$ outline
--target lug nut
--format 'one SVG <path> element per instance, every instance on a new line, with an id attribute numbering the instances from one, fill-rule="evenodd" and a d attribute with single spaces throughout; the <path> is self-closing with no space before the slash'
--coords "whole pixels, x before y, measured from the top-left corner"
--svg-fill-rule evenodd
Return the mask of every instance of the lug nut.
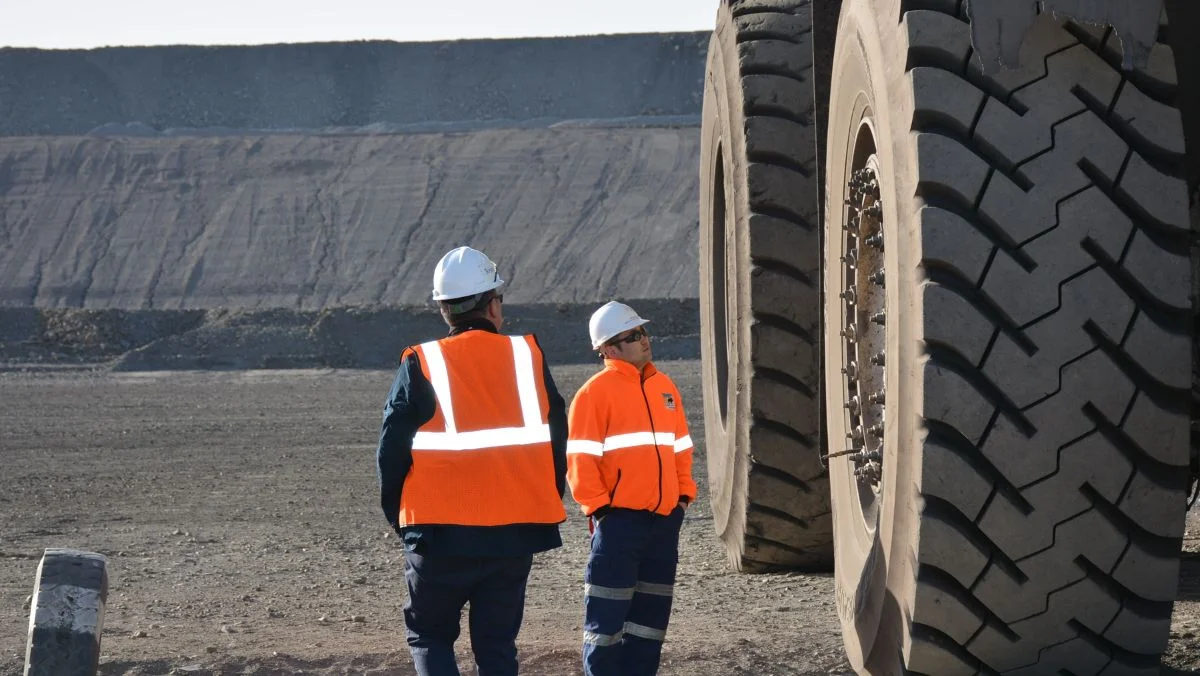
<path id="1" fill-rule="evenodd" d="M 884 430 L 882 423 L 873 425 L 866 429 L 866 433 L 875 438 L 882 438 Z"/>
<path id="2" fill-rule="evenodd" d="M 869 319 L 874 323 L 880 325 L 885 325 L 886 321 L 886 317 L 885 312 L 881 311 L 882 312 L 874 313 Z"/>
<path id="3" fill-rule="evenodd" d="M 870 282 L 880 287 L 885 287 L 885 276 L 883 270 L 878 270 L 870 275 L 868 278 Z"/>
<path id="4" fill-rule="evenodd" d="M 876 405 L 880 405 L 885 403 L 885 392 L 882 390 L 871 394 L 868 397 L 869 403 Z"/>
<path id="5" fill-rule="evenodd" d="M 885 352 L 881 351 L 870 358 L 871 363 L 875 365 L 882 366 L 885 364 Z"/>

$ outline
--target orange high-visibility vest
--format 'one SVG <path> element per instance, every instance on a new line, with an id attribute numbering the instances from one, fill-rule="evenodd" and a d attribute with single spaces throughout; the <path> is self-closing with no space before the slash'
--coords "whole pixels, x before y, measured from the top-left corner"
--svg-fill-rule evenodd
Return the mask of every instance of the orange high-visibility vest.
<path id="1" fill-rule="evenodd" d="M 480 330 L 474 330 L 411 348 L 418 355 L 423 376 L 431 383 L 436 401 L 434 416 L 417 430 L 412 444 L 412 465 L 402 488 L 399 525 L 438 524 L 489 526 L 560 523 L 567 517 L 557 489 L 548 421 L 549 406 L 543 372 L 543 354 L 532 336 L 506 336 Z"/>
<path id="2" fill-rule="evenodd" d="M 680 393 L 672 381 L 648 363 L 642 374 L 628 362 L 606 359 L 604 369 L 587 381 L 573 399 L 569 411 L 569 439 L 567 448 L 568 480 L 573 497 L 587 516 L 604 506 L 652 511 L 664 515 L 670 514 L 682 497 L 695 500 L 696 485 L 691 475 L 693 446 Z"/>

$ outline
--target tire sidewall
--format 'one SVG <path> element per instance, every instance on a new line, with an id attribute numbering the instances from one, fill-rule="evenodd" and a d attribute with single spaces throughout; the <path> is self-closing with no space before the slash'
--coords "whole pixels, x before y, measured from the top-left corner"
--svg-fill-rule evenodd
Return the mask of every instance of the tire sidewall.
<path id="1" fill-rule="evenodd" d="M 858 134 L 863 125 L 869 126 L 875 138 L 887 241 L 884 257 L 887 276 L 886 303 L 889 313 L 886 341 L 887 414 L 885 418 L 883 487 L 874 519 L 864 519 L 851 462 L 844 457 L 829 460 L 833 520 L 836 601 L 847 655 L 855 669 L 864 670 L 876 649 L 884 616 L 905 602 L 889 591 L 889 581 L 904 555 L 899 543 L 912 541 L 911 519 L 894 517 L 908 510 L 910 479 L 910 462 L 919 449 L 909 448 L 908 418 L 914 420 L 912 383 L 900 375 L 912 367 L 901 327 L 919 316 L 900 260 L 913 260 L 903 254 L 911 249 L 913 225 L 911 190 L 905 198 L 902 183 L 904 162 L 896 157 L 895 145 L 909 143 L 909 135 L 897 126 L 905 107 L 888 94 L 897 90 L 885 56 L 877 20 L 884 10 L 874 9 L 864 0 L 849 1 L 843 7 L 833 64 L 826 165 L 828 169 L 824 264 L 825 312 L 825 399 L 829 454 L 849 449 L 846 378 L 842 371 L 849 359 L 841 332 L 848 322 L 840 294 L 847 288 L 843 264 L 847 191 Z M 896 661 L 900 646 L 887 639 L 895 650 L 886 662 Z M 897 322 L 897 308 L 904 314 Z"/>
<path id="2" fill-rule="evenodd" d="M 715 228 L 714 215 L 703 208 L 699 216 L 701 232 L 699 245 L 702 372 L 705 407 L 705 436 L 715 531 L 730 546 L 738 551 L 729 558 L 735 566 L 739 565 L 743 548 L 748 469 L 745 454 L 738 451 L 749 447 L 749 412 L 745 385 L 749 380 L 749 326 L 737 308 L 749 306 L 749 273 L 736 263 L 739 258 L 749 259 L 749 244 L 746 232 L 749 207 L 744 191 L 738 188 L 746 182 L 745 167 L 737 159 L 745 156 L 743 101 L 731 99 L 739 95 L 736 39 L 729 7 L 723 4 L 719 11 L 718 25 L 710 41 L 703 110 L 717 112 L 705 114 L 702 121 L 701 205 L 714 204 L 715 181 L 719 168 L 724 178 L 725 209 L 724 258 L 722 267 L 715 266 L 713 246 Z M 718 399 L 721 388 L 717 371 L 716 334 L 723 331 L 727 353 L 726 416 L 722 417 Z M 714 297 L 716 275 L 724 276 L 724 296 Z M 724 303 L 725 324 L 717 326 L 717 303 Z"/>

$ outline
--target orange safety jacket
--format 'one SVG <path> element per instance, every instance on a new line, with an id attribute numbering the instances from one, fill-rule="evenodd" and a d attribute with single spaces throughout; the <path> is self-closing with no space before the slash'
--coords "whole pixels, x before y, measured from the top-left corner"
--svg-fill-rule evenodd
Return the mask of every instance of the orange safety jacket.
<path id="1" fill-rule="evenodd" d="M 410 348 L 418 355 L 422 373 L 435 391 L 436 406 L 432 418 L 417 429 L 412 445 L 412 465 L 405 479 L 400 500 L 399 525 L 438 524 L 481 526 L 560 523 L 567 518 L 556 482 L 548 419 L 549 405 L 543 374 L 543 354 L 532 336 L 509 336 L 481 331 L 470 331 Z"/>
<path id="2" fill-rule="evenodd" d="M 604 369 L 592 377 L 580 388 L 569 407 L 567 455 L 567 477 L 573 497 L 587 516 L 606 506 L 651 511 L 664 515 L 670 514 L 682 498 L 695 500 L 697 488 L 691 475 L 693 447 L 680 394 L 673 381 L 649 363 L 642 374 L 629 362 L 606 359 Z"/>

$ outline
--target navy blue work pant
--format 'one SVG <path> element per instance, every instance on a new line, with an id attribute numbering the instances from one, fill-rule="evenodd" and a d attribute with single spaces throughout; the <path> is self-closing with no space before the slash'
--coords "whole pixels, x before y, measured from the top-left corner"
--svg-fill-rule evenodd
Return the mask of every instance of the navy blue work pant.
<path id="1" fill-rule="evenodd" d="M 499 557 L 425 556 L 410 551 L 405 553 L 405 574 L 409 598 L 404 608 L 407 640 L 418 676 L 459 676 L 453 646 L 460 633 L 461 610 L 470 601 L 469 628 L 471 644 L 479 676 L 508 676 L 518 674 L 515 642 L 522 622 L 527 581 L 531 570 L 533 556 Z"/>
<path id="2" fill-rule="evenodd" d="M 583 655 L 584 672 L 588 676 L 638 676 L 657 673 L 671 610 L 678 557 L 677 550 L 684 509 L 678 506 L 667 517 L 643 510 L 613 509 L 596 524 L 591 541 L 591 550 L 585 574 L 585 611 Z"/>

